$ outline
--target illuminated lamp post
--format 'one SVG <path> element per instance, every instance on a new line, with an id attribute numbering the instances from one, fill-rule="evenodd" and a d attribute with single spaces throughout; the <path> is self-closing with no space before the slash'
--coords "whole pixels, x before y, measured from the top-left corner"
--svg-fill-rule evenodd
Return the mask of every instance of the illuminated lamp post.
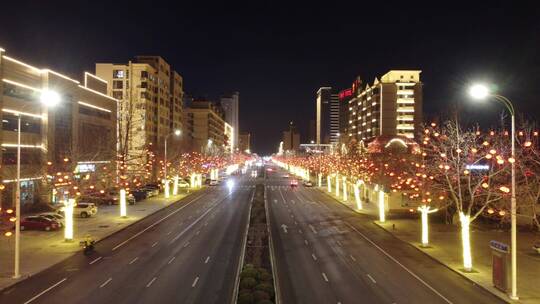
<path id="1" fill-rule="evenodd" d="M 346 179 L 347 180 L 346 176 L 344 176 L 342 177 L 343 187 L 343 191 L 342 189 L 343 195 L 343 200 L 346 201 L 348 200 L 347 185 Z"/>
<path id="2" fill-rule="evenodd" d="M 178 195 L 179 177 L 177 174 L 174 178 L 173 193 L 174 196 Z"/>
<path id="3" fill-rule="evenodd" d="M 331 185 L 331 176 L 329 175 L 327 175 L 327 190 L 330 194 L 332 192 Z"/>
<path id="4" fill-rule="evenodd" d="M 127 213 L 126 198 L 126 191 L 125 189 L 121 189 L 120 192 L 120 204 L 119 202 L 120 208 L 120 216 L 124 218 L 127 217 Z"/>
<path id="5" fill-rule="evenodd" d="M 379 216 L 379 221 L 382 223 L 386 222 L 385 221 L 385 195 L 383 189 L 379 185 L 375 185 L 375 190 L 378 194 L 378 198 Z"/>
<path id="6" fill-rule="evenodd" d="M 339 174 L 336 174 L 336 184 L 335 189 L 336 189 L 335 193 L 338 198 L 340 194 L 339 195 L 340 191 L 339 180 Z"/>
<path id="7" fill-rule="evenodd" d="M 16 194 L 15 207 L 16 211 L 15 234 L 15 246 L 14 269 L 14 273 L 13 278 L 20 278 L 20 226 L 21 216 L 20 212 L 21 206 L 20 179 L 21 163 L 20 165 L 21 151 L 21 115 L 43 118 L 39 115 L 36 115 L 19 112 L 14 113 L 18 117 L 17 138 L 17 159 L 16 182 Z M 46 89 L 41 91 L 40 102 L 47 107 L 51 108 L 57 105 L 61 100 L 59 93 Z"/>
<path id="8" fill-rule="evenodd" d="M 513 300 L 518 300 L 517 289 L 517 229 L 516 225 L 517 221 L 516 216 L 517 211 L 516 202 L 516 192 L 515 169 L 515 111 L 513 105 L 509 99 L 503 96 L 491 93 L 487 86 L 481 84 L 477 84 L 470 87 L 469 94 L 475 99 L 480 100 L 484 100 L 489 97 L 491 97 L 501 102 L 505 105 L 511 116 L 511 156 L 512 160 L 511 165 L 511 291 L 510 298 Z"/>
<path id="9" fill-rule="evenodd" d="M 64 201 L 64 215 L 65 219 L 64 236 L 66 242 L 74 241 L 73 240 L 73 212 L 75 204 L 75 199 L 69 199 L 66 201 Z"/>
<path id="10" fill-rule="evenodd" d="M 181 131 L 180 130 L 176 130 L 172 133 L 169 133 L 169 134 L 165 136 L 164 143 L 164 174 L 165 190 L 164 188 L 165 194 L 165 198 L 169 198 L 169 183 L 167 175 L 167 140 L 170 135 L 173 134 L 176 136 L 180 136 L 181 135 Z"/>
<path id="11" fill-rule="evenodd" d="M 320 173 L 318 173 L 318 187 L 322 187 L 322 174 Z"/>
<path id="12" fill-rule="evenodd" d="M 359 188 L 362 183 L 362 181 L 357 181 L 354 185 L 354 191 L 355 199 L 358 211 L 363 209 L 363 205 L 360 196 L 360 190 Z"/>

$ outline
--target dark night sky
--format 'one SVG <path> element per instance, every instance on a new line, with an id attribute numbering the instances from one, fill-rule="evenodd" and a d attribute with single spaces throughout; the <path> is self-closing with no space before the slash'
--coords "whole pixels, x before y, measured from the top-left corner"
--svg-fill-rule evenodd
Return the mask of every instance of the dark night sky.
<path id="1" fill-rule="evenodd" d="M 433 115 L 446 112 L 448 106 L 463 100 L 464 116 L 472 120 L 481 119 L 494 123 L 502 107 L 492 105 L 479 107 L 465 103 L 467 99 L 463 93 L 468 82 L 484 79 L 498 85 L 502 94 L 511 98 L 519 112 L 527 113 L 529 118 L 536 119 L 540 116 L 540 104 L 537 99 L 540 93 L 540 4 L 517 5 L 518 1 L 488 1 L 484 3 L 447 1 L 451 6 L 436 5 L 429 7 L 419 1 L 371 1 L 354 6 L 332 2 L 322 6 L 313 1 L 303 4 L 252 1 L 250 5 L 213 4 L 205 2 L 200 7 L 161 5 L 154 1 L 145 1 L 145 6 L 135 2 L 117 3 L 112 1 L 82 5 L 76 1 L 55 5 L 53 1 L 5 1 L 0 12 L 0 43 L 12 56 L 41 67 L 48 67 L 80 79 L 84 70 L 93 71 L 95 62 L 124 62 L 139 54 L 162 55 L 184 78 L 186 92 L 195 96 L 204 95 L 214 99 L 222 93 L 236 90 L 240 91 L 240 109 L 241 131 L 251 131 L 253 150 L 261 154 L 274 152 L 288 121 L 295 120 L 306 141 L 309 120 L 314 117 L 315 94 L 319 86 L 329 85 L 341 89 L 348 87 L 356 75 L 370 82 L 390 69 L 421 69 L 424 86 L 424 111 Z"/>

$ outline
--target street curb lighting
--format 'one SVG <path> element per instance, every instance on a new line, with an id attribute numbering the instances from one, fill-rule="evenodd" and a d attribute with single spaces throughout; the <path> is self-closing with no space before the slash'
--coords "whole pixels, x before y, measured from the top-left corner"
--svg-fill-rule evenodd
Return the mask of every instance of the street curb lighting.
<path id="1" fill-rule="evenodd" d="M 75 199 L 69 199 L 66 201 L 64 201 L 64 215 L 65 219 L 64 236 L 66 242 L 74 241 L 73 240 L 73 211 L 75 204 Z"/>
<path id="2" fill-rule="evenodd" d="M 120 216 L 124 218 L 127 217 L 126 197 L 126 191 L 125 189 L 121 189 L 120 192 Z"/>
<path id="3" fill-rule="evenodd" d="M 431 206 L 423 205 L 419 207 L 418 206 L 418 211 L 422 212 L 421 213 L 422 234 L 422 247 L 427 247 L 429 244 L 429 240 L 428 221 L 428 214 L 433 213 L 438 211 L 437 207 L 436 209 L 431 209 Z"/>

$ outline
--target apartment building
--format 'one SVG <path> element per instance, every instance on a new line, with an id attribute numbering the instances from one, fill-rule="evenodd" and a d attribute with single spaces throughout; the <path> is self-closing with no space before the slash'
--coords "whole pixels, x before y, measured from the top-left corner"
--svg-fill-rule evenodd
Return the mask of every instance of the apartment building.
<path id="1" fill-rule="evenodd" d="M 422 85 L 420 78 L 420 70 L 391 70 L 379 79 L 375 78 L 372 84 L 363 85 L 362 81 L 358 78 L 353 84 L 353 97 L 348 101 L 349 107 L 349 119 L 348 138 L 359 141 L 368 141 L 378 136 L 402 136 L 414 139 L 422 123 Z"/>
<path id="2" fill-rule="evenodd" d="M 234 92 L 233 94 L 224 96 L 221 97 L 220 102 L 225 114 L 225 121 L 232 126 L 233 130 L 234 130 L 232 138 L 233 144 L 234 149 L 238 148 L 239 130 L 239 92 Z"/>
<path id="3" fill-rule="evenodd" d="M 184 109 L 186 128 L 192 138 L 193 142 L 192 144 L 193 150 L 203 153 L 214 154 L 222 153 L 225 149 L 225 125 L 224 114 L 221 106 L 210 101 L 202 100 L 194 100 L 189 108 Z"/>
<path id="4" fill-rule="evenodd" d="M 2 124 L 0 135 L 2 149 L 0 155 L 2 165 L 0 175 L 4 189 L 1 191 L 2 207 L 12 207 L 15 201 L 19 120 L 20 118 L 21 154 L 20 160 L 21 168 L 21 202 L 23 206 L 39 201 L 44 202 L 58 202 L 60 195 L 67 195 L 71 190 L 68 183 L 60 184 L 52 184 L 51 171 L 83 172 L 88 175 L 104 166 L 114 167 L 116 158 L 116 114 L 118 100 L 107 95 L 107 81 L 85 72 L 83 83 L 62 74 L 49 69 L 38 68 L 14 58 L 4 50 L 0 48 L 0 101 Z M 79 174 L 73 178 L 82 178 Z M 51 101 L 57 103 L 52 106 Z"/>
<path id="5" fill-rule="evenodd" d="M 147 162 L 147 149 L 162 157 L 165 137 L 177 129 L 183 130 L 183 79 L 179 73 L 171 69 L 170 65 L 160 56 L 137 56 L 126 64 L 106 63 L 96 63 L 96 75 L 108 81 L 108 94 L 120 101 L 119 112 L 119 149 L 124 157 L 127 164 L 135 171 Z"/>
<path id="6" fill-rule="evenodd" d="M 316 104 L 316 144 L 339 144 L 340 130 L 340 107 L 338 94 L 334 93 L 332 87 L 322 87 L 317 91 Z"/>
<path id="7" fill-rule="evenodd" d="M 251 137 L 250 133 L 240 133 L 239 135 L 238 146 L 240 151 L 243 152 L 250 153 L 251 151 Z"/>

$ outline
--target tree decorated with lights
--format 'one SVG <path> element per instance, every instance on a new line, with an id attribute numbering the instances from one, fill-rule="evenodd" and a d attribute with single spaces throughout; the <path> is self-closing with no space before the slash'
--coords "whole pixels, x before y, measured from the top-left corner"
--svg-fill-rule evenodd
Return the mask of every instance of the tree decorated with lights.
<path id="1" fill-rule="evenodd" d="M 509 177 L 507 164 L 515 160 L 509 157 L 508 145 L 509 137 L 493 131 L 485 133 L 481 133 L 478 129 L 464 130 L 454 121 L 448 121 L 439 126 L 434 123 L 425 128 L 422 141 L 423 149 L 426 159 L 426 175 L 433 176 L 432 184 L 433 190 L 447 194 L 446 198 L 459 217 L 461 232 L 463 252 L 463 266 L 466 271 L 472 270 L 472 262 L 469 229 L 471 223 L 489 207 L 499 207 L 507 202 L 509 190 Z"/>

